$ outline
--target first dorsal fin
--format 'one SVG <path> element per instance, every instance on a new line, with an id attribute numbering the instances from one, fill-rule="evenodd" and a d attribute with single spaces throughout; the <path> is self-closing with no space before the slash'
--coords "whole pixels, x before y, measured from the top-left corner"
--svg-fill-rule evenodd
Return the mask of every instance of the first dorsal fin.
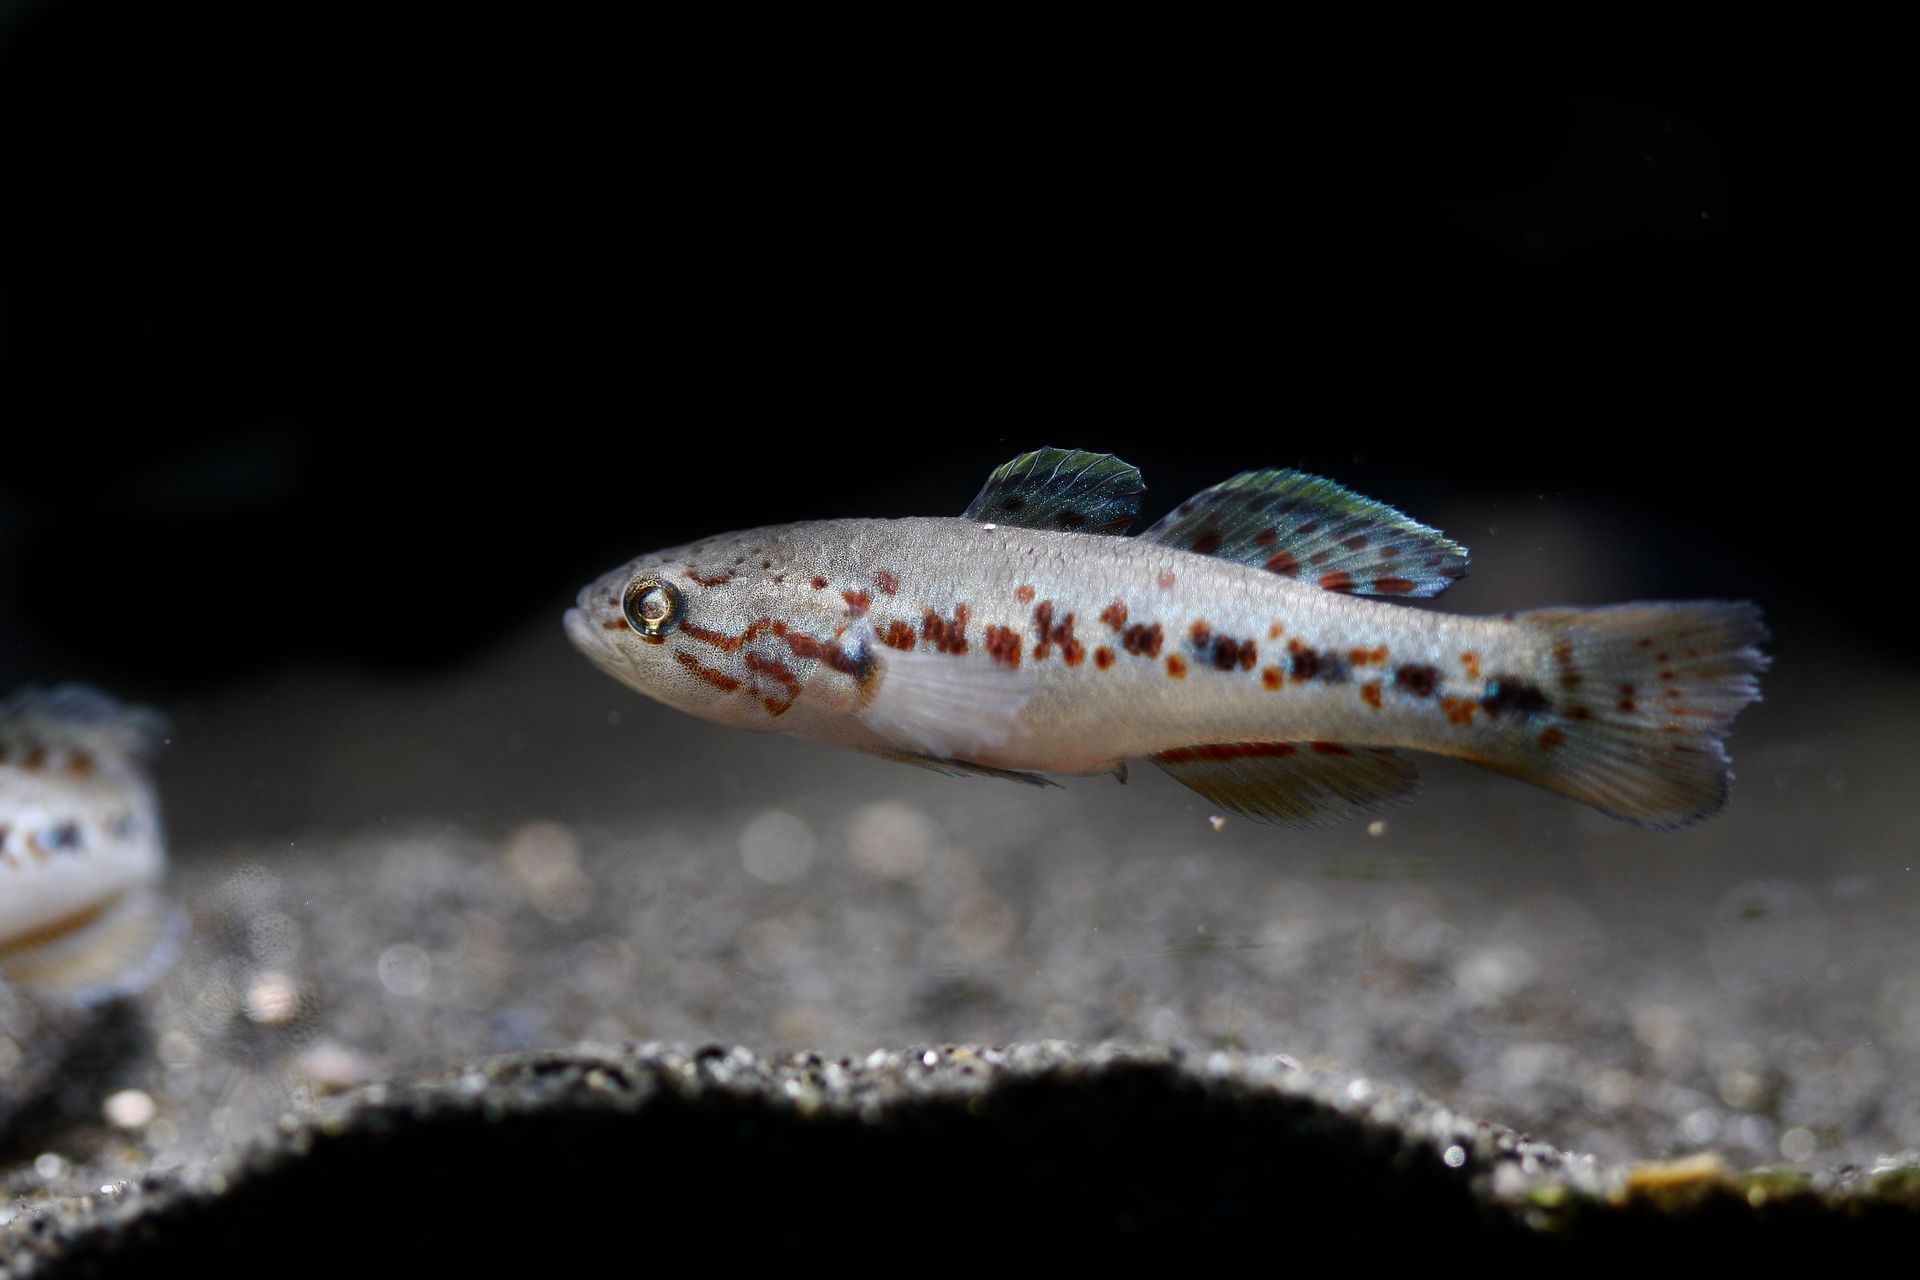
<path id="1" fill-rule="evenodd" d="M 963 514 L 966 519 L 1048 530 L 1123 536 L 1138 516 L 1139 496 L 1146 490 L 1138 469 L 1111 455 L 1048 447 L 1023 454 L 997 468 Z"/>
<path id="2" fill-rule="evenodd" d="M 1201 492 L 1142 534 L 1142 539 L 1244 563 L 1345 594 L 1420 597 L 1436 596 L 1467 572 L 1467 549 L 1387 505 L 1363 497 L 1328 479 L 1288 469 L 1246 472 Z"/>

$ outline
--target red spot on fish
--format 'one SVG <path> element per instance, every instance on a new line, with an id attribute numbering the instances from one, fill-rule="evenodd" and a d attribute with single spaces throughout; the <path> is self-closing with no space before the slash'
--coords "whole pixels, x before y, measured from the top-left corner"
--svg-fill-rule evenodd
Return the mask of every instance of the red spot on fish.
<path id="1" fill-rule="evenodd" d="M 1074 635 L 1075 614 L 1069 613 L 1058 623 L 1054 623 L 1053 602 L 1049 600 L 1035 606 L 1033 617 L 1036 640 L 1033 651 L 1036 661 L 1048 657 L 1053 645 L 1060 647 L 1063 660 L 1069 665 L 1077 665 L 1084 656 L 1083 647 Z"/>
<path id="2" fill-rule="evenodd" d="M 890 622 L 886 630 L 880 637 L 885 644 L 900 650 L 912 650 L 916 644 L 916 637 L 913 628 L 903 621 L 897 620 Z"/>
<path id="3" fill-rule="evenodd" d="M 92 772 L 94 762 L 90 754 L 84 751 L 75 751 L 68 761 L 67 769 L 70 774 L 83 776 Z"/>
<path id="4" fill-rule="evenodd" d="M 1371 649 L 1365 648 L 1355 648 L 1350 650 L 1348 655 L 1350 663 L 1357 666 L 1372 664 L 1384 664 L 1388 656 L 1389 651 L 1386 646 L 1378 646 Z"/>
<path id="5" fill-rule="evenodd" d="M 1216 529 L 1208 529 L 1195 538 L 1191 546 L 1196 553 L 1204 555 L 1211 555 L 1219 550 L 1223 541 L 1221 533 Z"/>
<path id="6" fill-rule="evenodd" d="M 1434 666 L 1422 664 L 1411 664 L 1400 667 L 1395 674 L 1395 685 L 1419 697 L 1432 697 L 1439 682 L 1440 673 Z"/>
<path id="7" fill-rule="evenodd" d="M 1105 645 L 1097 647 L 1094 654 L 1096 665 L 1101 671 L 1109 668 L 1115 660 L 1115 653 Z"/>
<path id="8" fill-rule="evenodd" d="M 985 646 L 994 663 L 1018 669 L 1021 660 L 1022 636 L 1012 628 L 990 624 L 986 629 Z"/>
<path id="9" fill-rule="evenodd" d="M 1392 577 L 1374 579 L 1371 585 L 1373 591 L 1383 594 L 1394 595 L 1406 594 L 1412 592 L 1417 585 L 1413 582 L 1404 578 Z"/>
<path id="10" fill-rule="evenodd" d="M 1029 603 L 1034 599 L 1035 590 L 1031 585 L 1023 584 L 1016 589 L 1015 594 L 1016 600 L 1023 605 Z"/>
<path id="11" fill-rule="evenodd" d="M 1319 525 L 1317 521 L 1309 521 L 1294 530 L 1294 537 L 1307 537 L 1318 531 Z"/>
<path id="12" fill-rule="evenodd" d="M 722 585 L 732 580 L 733 575 L 729 570 L 716 576 L 704 576 L 699 572 L 689 567 L 686 574 L 692 581 L 701 586 L 708 587 Z"/>
<path id="13" fill-rule="evenodd" d="M 824 589 L 828 584 L 827 578 L 817 575 L 812 578 L 811 583 L 812 588 L 816 590 Z"/>
<path id="14" fill-rule="evenodd" d="M 39 746 L 32 746 L 26 753 L 22 761 L 22 767 L 31 771 L 36 771 L 42 768 L 45 762 L 46 753 L 44 748 Z"/>
<path id="15" fill-rule="evenodd" d="M 705 666 L 689 653 L 677 649 L 673 655 L 677 661 L 707 683 L 726 692 L 736 691 L 740 686 L 739 680 L 722 672 Z"/>
<path id="16" fill-rule="evenodd" d="M 1284 626 L 1278 622 L 1273 622 L 1269 628 L 1269 640 L 1276 640 L 1280 639 L 1284 633 Z"/>
<path id="17" fill-rule="evenodd" d="M 863 658 L 857 659 L 847 654 L 836 644 L 826 644 L 800 632 L 787 632 L 782 637 L 797 658 L 822 661 L 835 670 L 864 682 L 870 673 L 870 663 Z"/>
<path id="18" fill-rule="evenodd" d="M 1542 749 L 1551 750 L 1563 744 L 1565 740 L 1565 734 L 1558 727 L 1549 727 L 1541 732 L 1538 738 L 1538 744 Z"/>
<path id="19" fill-rule="evenodd" d="M 1298 575 L 1301 566 L 1293 553 L 1283 549 L 1266 561 L 1264 568 L 1271 572 L 1284 576 L 1293 577 Z"/>
<path id="20" fill-rule="evenodd" d="M 1270 666 L 1262 670 L 1262 682 L 1265 688 L 1271 691 L 1279 691 L 1284 687 L 1285 681 L 1284 675 L 1279 668 Z"/>
<path id="21" fill-rule="evenodd" d="M 1254 538 L 1255 544 L 1263 548 L 1273 545 L 1277 538 L 1276 530 L 1271 529 L 1263 529 Z"/>
<path id="22" fill-rule="evenodd" d="M 725 652 L 735 652 L 764 631 L 770 630 L 777 635 L 783 632 L 784 624 L 763 617 L 751 622 L 738 636 L 730 636 L 683 620 L 678 629 L 679 633 L 718 648 Z M 664 641 L 664 637 L 643 637 L 651 639 Z"/>
<path id="23" fill-rule="evenodd" d="M 1192 643 L 1197 647 L 1205 648 L 1209 643 L 1211 638 L 1211 627 L 1205 620 L 1197 620 L 1191 625 L 1189 633 Z"/>
<path id="24" fill-rule="evenodd" d="M 793 704 L 793 699 L 782 701 L 772 696 L 764 696 L 761 700 L 763 706 L 771 716 L 778 717 L 790 709 Z"/>
<path id="25" fill-rule="evenodd" d="M 1129 626 L 1123 637 L 1123 646 L 1129 654 L 1142 655 L 1152 658 L 1159 656 L 1163 642 L 1162 627 L 1157 623 L 1151 624 L 1136 624 Z"/>
<path id="26" fill-rule="evenodd" d="M 1313 741 L 1308 744 L 1316 753 L 1329 755 L 1348 756 L 1353 754 L 1351 749 L 1345 745 L 1337 742 Z"/>
<path id="27" fill-rule="evenodd" d="M 1442 697 L 1441 705 L 1450 723 L 1457 725 L 1471 725 L 1476 703 L 1468 698 Z"/>
<path id="28" fill-rule="evenodd" d="M 931 641 L 939 652 L 953 654 L 965 654 L 969 649 L 964 633 L 968 619 L 969 609 L 965 603 L 956 603 L 951 623 L 929 608 L 924 612 L 921 629 L 923 638 Z"/>
<path id="29" fill-rule="evenodd" d="M 624 616 L 617 616 L 609 620 L 603 622 L 603 629 L 614 631 L 627 631 L 632 629 Z"/>
<path id="30" fill-rule="evenodd" d="M 1128 609 L 1124 602 L 1116 599 L 1113 603 L 1107 606 L 1100 615 L 1101 621 L 1117 632 L 1124 631 L 1128 618 Z"/>
<path id="31" fill-rule="evenodd" d="M 1166 659 L 1166 668 L 1169 676 L 1177 679 L 1184 678 L 1187 672 L 1187 665 L 1184 659 L 1178 655 L 1169 655 Z"/>
<path id="32" fill-rule="evenodd" d="M 1461 654 L 1460 660 L 1469 678 L 1478 681 L 1481 677 L 1480 658 L 1475 651 L 1466 651 Z"/>
<path id="33" fill-rule="evenodd" d="M 1349 574 L 1343 571 L 1336 571 L 1323 575 L 1319 580 L 1319 584 L 1322 589 L 1335 592 L 1344 592 L 1350 590 L 1354 585 L 1353 580 Z"/>
<path id="34" fill-rule="evenodd" d="M 1171 571 L 1163 571 L 1158 575 L 1157 582 L 1159 588 L 1164 590 L 1173 588 L 1177 580 L 1175 573 Z"/>
<path id="35" fill-rule="evenodd" d="M 1362 698 L 1369 706 L 1375 709 L 1380 709 L 1382 705 L 1381 686 L 1380 682 L 1370 682 L 1363 685 L 1360 690 Z"/>
<path id="36" fill-rule="evenodd" d="M 867 611 L 871 602 L 871 594 L 865 590 L 855 591 L 842 591 L 843 598 L 847 604 L 850 616 L 856 618 L 863 616 Z"/>
<path id="37" fill-rule="evenodd" d="M 878 590 L 889 596 L 896 594 L 899 584 L 897 577 L 891 572 L 882 569 L 876 574 L 875 583 Z"/>
<path id="38" fill-rule="evenodd" d="M 783 686 L 790 695 L 798 695 L 800 683 L 791 670 L 778 660 L 750 652 L 745 656 L 745 663 L 750 671 L 773 680 Z"/>
<path id="39" fill-rule="evenodd" d="M 1367 534 L 1357 534 L 1343 540 L 1342 545 L 1350 551 L 1360 551 L 1366 546 L 1369 540 Z"/>
<path id="40" fill-rule="evenodd" d="M 1633 713 L 1637 708 L 1636 694 L 1638 689 L 1632 684 L 1621 684 L 1619 688 L 1619 698 L 1616 705 L 1618 710 L 1627 713 Z"/>

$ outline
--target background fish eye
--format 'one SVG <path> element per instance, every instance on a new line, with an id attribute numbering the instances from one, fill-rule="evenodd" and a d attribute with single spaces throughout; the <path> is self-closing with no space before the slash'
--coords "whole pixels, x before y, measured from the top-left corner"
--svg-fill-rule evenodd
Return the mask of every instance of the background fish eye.
<path id="1" fill-rule="evenodd" d="M 642 634 L 658 636 L 671 629 L 680 616 L 682 605 L 680 594 L 671 583 L 655 578 L 643 576 L 635 579 L 628 587 L 623 600 L 623 612 L 630 626 Z"/>

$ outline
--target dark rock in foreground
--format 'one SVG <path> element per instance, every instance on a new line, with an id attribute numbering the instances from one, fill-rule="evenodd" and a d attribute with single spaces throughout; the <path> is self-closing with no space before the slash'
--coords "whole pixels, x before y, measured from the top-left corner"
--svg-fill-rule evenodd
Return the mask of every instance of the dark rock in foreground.
<path id="1" fill-rule="evenodd" d="M 637 1272 L 667 1262 L 777 1257 L 1001 1268 L 1012 1260 L 1168 1257 L 1184 1263 L 1238 1255 L 1281 1266 L 1335 1244 L 1355 1263 L 1488 1260 L 1624 1266 L 1699 1248 L 1719 1262 L 1848 1259 L 1920 1249 L 1920 1172 L 1907 1168 L 1816 1175 L 1727 1174 L 1715 1161 L 1617 1167 L 1563 1153 L 1412 1095 L 1234 1054 L 1184 1057 L 1046 1045 L 873 1053 L 863 1060 L 759 1059 L 742 1050 L 629 1048 L 514 1055 L 432 1079 L 377 1084 L 283 1121 L 267 1139 L 223 1163 L 155 1173 L 92 1197 L 59 1201 L 6 1227 L 9 1275 L 292 1275 Z"/>

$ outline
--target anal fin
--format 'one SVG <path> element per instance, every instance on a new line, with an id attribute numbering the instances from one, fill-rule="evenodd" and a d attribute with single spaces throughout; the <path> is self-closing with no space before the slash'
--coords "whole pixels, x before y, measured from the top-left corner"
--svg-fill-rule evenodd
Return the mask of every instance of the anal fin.
<path id="1" fill-rule="evenodd" d="M 1153 761 L 1175 779 L 1228 812 L 1258 822 L 1308 828 L 1332 825 L 1362 813 L 1376 812 L 1410 798 L 1418 786 L 1417 767 L 1393 750 L 1316 741 L 1213 744 L 1174 749 L 1155 756 Z"/>

